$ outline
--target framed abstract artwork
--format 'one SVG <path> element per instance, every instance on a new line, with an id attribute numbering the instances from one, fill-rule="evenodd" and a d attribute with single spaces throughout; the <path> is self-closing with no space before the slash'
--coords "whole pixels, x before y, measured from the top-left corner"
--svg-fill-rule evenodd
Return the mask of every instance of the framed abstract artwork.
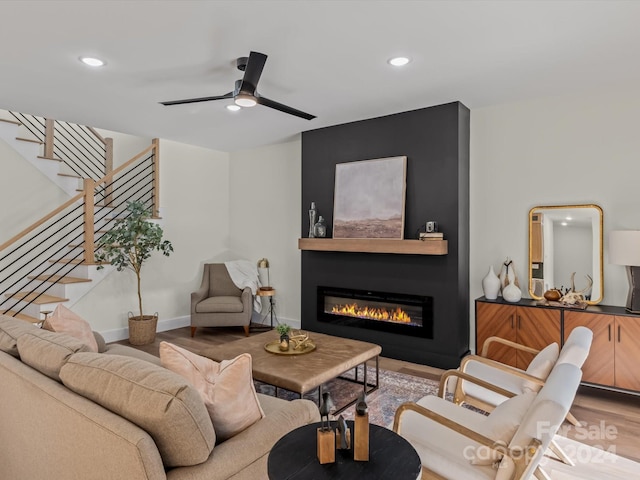
<path id="1" fill-rule="evenodd" d="M 335 176 L 333 230 L 333 238 L 368 238 L 403 239 L 406 183 L 406 156 L 384 158 L 336 164 Z"/>

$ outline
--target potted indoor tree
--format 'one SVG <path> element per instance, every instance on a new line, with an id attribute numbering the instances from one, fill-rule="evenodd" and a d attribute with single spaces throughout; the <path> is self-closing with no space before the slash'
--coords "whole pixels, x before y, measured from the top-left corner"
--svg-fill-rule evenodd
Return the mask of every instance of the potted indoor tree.
<path id="1" fill-rule="evenodd" d="M 154 342 L 158 318 L 157 313 L 153 315 L 144 315 L 141 291 L 141 270 L 144 263 L 155 250 L 160 251 L 166 257 L 174 250 L 170 241 L 162 239 L 163 231 L 159 225 L 150 221 L 151 215 L 142 201 L 127 202 L 125 217 L 116 219 L 113 227 L 108 230 L 100 240 L 100 246 L 95 256 L 97 263 L 109 263 L 116 267 L 117 271 L 129 269 L 136 274 L 139 315 L 129 314 L 129 342 L 134 345 L 144 345 Z M 101 264 L 98 269 L 103 268 Z"/>

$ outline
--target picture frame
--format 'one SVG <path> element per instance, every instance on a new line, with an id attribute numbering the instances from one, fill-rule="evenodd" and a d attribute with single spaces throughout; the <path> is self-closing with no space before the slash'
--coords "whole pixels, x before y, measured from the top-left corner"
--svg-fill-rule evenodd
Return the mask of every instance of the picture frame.
<path id="1" fill-rule="evenodd" d="M 406 198 L 406 156 L 397 156 L 384 158 L 358 161 L 337 164 L 335 174 L 333 228 L 333 238 L 404 239 L 405 202 Z"/>

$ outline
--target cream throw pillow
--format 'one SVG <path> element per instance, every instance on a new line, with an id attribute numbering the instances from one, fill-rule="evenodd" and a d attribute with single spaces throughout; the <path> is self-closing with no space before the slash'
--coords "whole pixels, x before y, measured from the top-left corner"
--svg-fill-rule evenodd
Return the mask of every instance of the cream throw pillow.
<path id="1" fill-rule="evenodd" d="M 191 383 L 201 395 L 212 421 L 218 441 L 223 441 L 236 435 L 264 417 L 264 413 L 260 405 L 253 382 L 251 356 L 247 353 L 242 354 L 231 360 L 225 360 L 219 363 L 167 342 L 161 342 L 159 351 L 162 365 L 166 368 L 181 375 Z"/>
<path id="2" fill-rule="evenodd" d="M 60 303 L 51 315 L 45 321 L 43 325 L 44 329 L 60 333 L 64 333 L 77 339 L 87 345 L 92 352 L 98 352 L 98 345 L 92 331 L 90 324 L 79 316 Z"/>

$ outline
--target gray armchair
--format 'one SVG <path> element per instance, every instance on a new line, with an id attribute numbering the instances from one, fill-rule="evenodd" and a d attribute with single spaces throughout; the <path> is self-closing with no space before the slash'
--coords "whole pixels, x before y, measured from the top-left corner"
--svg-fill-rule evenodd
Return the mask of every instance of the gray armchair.
<path id="1" fill-rule="evenodd" d="M 239 289 L 232 281 L 224 264 L 205 264 L 201 286 L 198 291 L 191 293 L 191 338 L 195 335 L 197 327 L 244 326 L 245 336 L 249 336 L 249 328 L 252 315 L 252 293 L 250 288 Z"/>

